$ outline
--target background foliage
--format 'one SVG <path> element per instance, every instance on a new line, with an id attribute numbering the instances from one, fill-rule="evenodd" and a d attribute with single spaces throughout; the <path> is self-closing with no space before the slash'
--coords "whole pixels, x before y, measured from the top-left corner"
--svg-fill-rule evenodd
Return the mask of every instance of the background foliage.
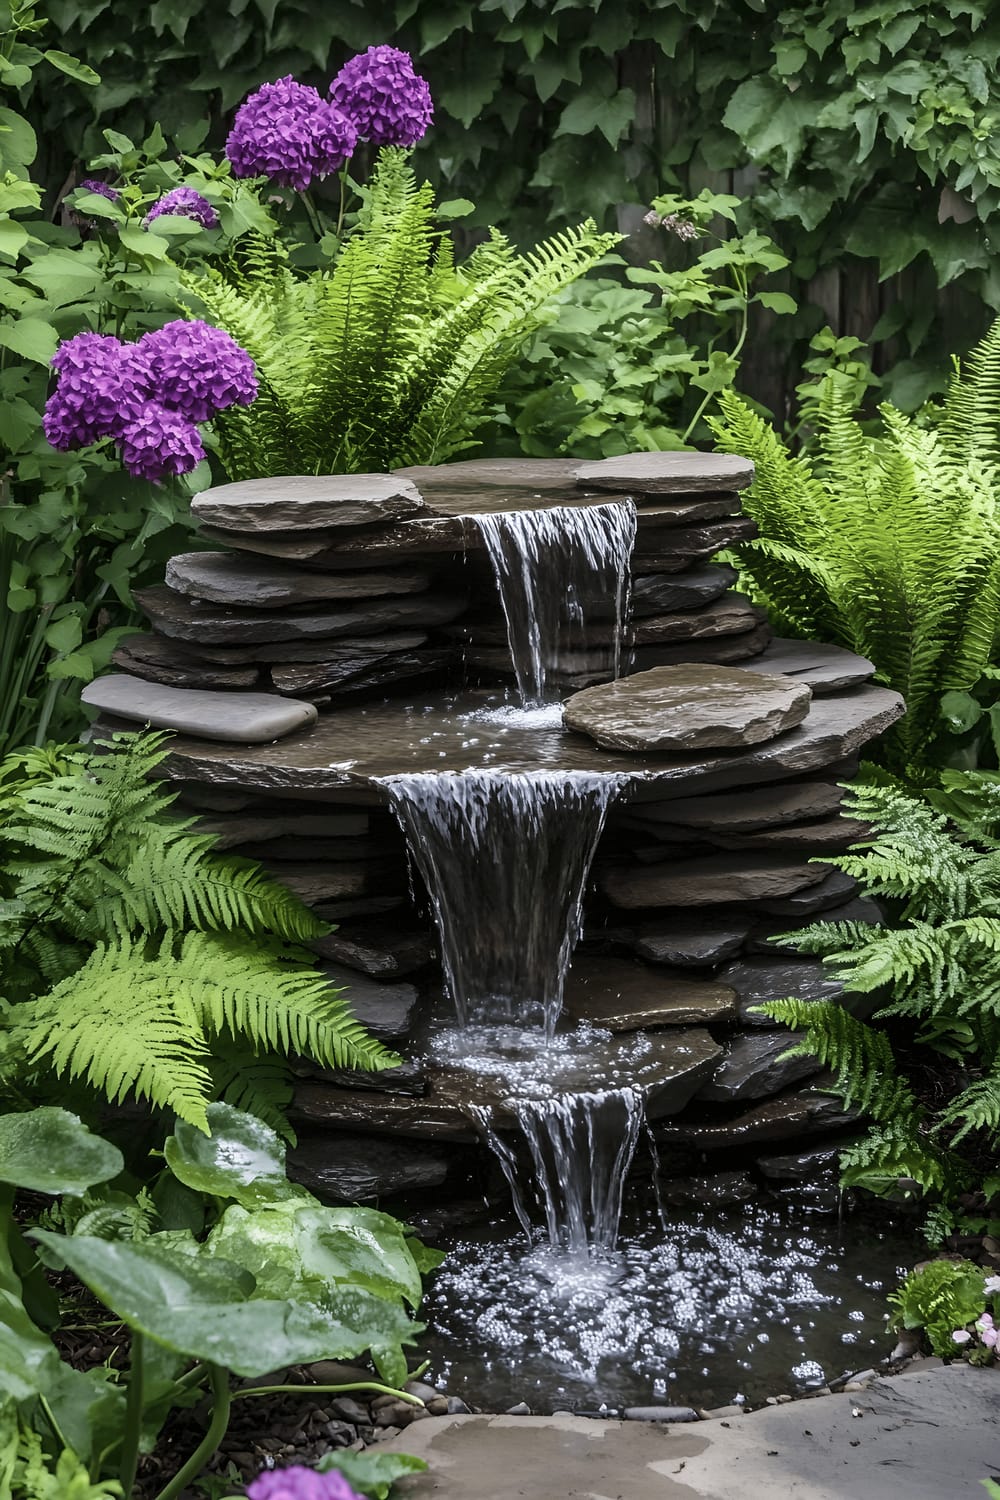
<path id="1" fill-rule="evenodd" d="M 195 0 L 163 0 L 132 6 L 126 28 L 114 0 L 53 0 L 51 15 L 64 49 L 84 55 L 103 80 L 86 97 L 40 76 L 26 86 L 27 112 L 46 140 L 41 176 L 54 192 L 111 126 L 141 140 L 157 120 L 188 149 L 222 141 L 226 118 L 249 89 L 289 72 L 322 85 L 353 51 L 387 40 L 412 51 L 437 100 L 436 125 L 417 154 L 416 167 L 440 187 L 476 202 L 472 227 L 497 223 L 523 243 L 557 221 L 593 216 L 606 228 L 636 229 L 644 206 L 666 186 L 694 195 L 705 186 L 746 198 L 742 225 L 775 236 L 791 260 L 788 285 L 803 308 L 766 347 L 751 350 L 748 388 L 784 417 L 787 347 L 830 321 L 836 332 L 875 339 L 877 369 L 891 369 L 888 395 L 908 410 L 942 381 L 942 352 L 971 343 L 1000 301 L 1000 274 L 991 266 L 988 236 L 998 208 L 1000 87 L 993 62 L 1000 47 L 1000 18 L 986 0 L 818 0 L 793 6 L 769 0 L 341 0 L 334 9 L 303 0 L 226 0 L 210 8 Z M 659 248 L 639 237 L 629 255 L 642 261 Z"/>

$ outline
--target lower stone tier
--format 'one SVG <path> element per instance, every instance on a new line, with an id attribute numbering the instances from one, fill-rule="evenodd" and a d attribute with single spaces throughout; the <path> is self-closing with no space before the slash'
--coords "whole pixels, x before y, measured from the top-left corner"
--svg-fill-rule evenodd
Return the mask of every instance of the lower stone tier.
<path id="1" fill-rule="evenodd" d="M 723 770 L 717 756 L 683 775 L 646 773 L 609 815 L 587 893 L 584 934 L 567 979 L 566 1023 L 588 1023 L 610 1034 L 609 1058 L 643 1035 L 650 1043 L 645 1090 L 665 1202 L 703 1201 L 710 1189 L 735 1202 L 807 1176 L 853 1128 L 813 1060 L 787 1056 L 795 1038 L 753 1011 L 760 1002 L 792 995 L 808 1000 L 844 998 L 826 970 L 777 936 L 820 918 L 878 924 L 883 916 L 875 902 L 859 898 L 852 881 L 811 858 L 843 849 L 864 835 L 864 826 L 839 815 L 843 781 L 857 770 L 852 755 L 893 712 L 892 694 L 857 686 L 814 701 L 825 729 L 795 728 L 756 752 L 731 752 Z M 341 765 L 323 767 L 327 777 L 346 776 L 333 801 L 321 796 L 320 761 L 334 752 L 329 744 L 289 757 L 294 740 L 253 751 L 178 740 L 167 764 L 184 810 L 196 813 L 223 848 L 259 859 L 337 928 L 312 945 L 332 984 L 344 989 L 358 1021 L 404 1056 L 403 1065 L 380 1075 L 329 1074 L 301 1063 L 293 1116 L 300 1138 L 292 1163 L 304 1182 L 332 1201 L 390 1202 L 444 1223 L 453 1205 L 503 1199 L 504 1187 L 467 1114 L 469 1103 L 491 1099 L 488 1079 L 470 1080 L 427 1056 L 426 1036 L 443 1003 L 436 939 L 425 896 L 410 902 L 406 848 L 395 821 L 360 777 L 366 747 L 384 759 L 391 747 L 383 719 L 365 740 L 343 727 L 343 748 L 354 734 L 353 780 Z M 805 743 L 824 747 L 803 770 L 800 755 L 763 764 L 758 755 L 805 732 Z M 615 1072 L 605 1056 L 583 1082 L 606 1084 Z M 424 718 L 432 745 L 441 723 L 433 709 Z M 296 774 L 278 778 L 279 755 Z M 640 1151 L 636 1172 L 654 1170 Z"/>

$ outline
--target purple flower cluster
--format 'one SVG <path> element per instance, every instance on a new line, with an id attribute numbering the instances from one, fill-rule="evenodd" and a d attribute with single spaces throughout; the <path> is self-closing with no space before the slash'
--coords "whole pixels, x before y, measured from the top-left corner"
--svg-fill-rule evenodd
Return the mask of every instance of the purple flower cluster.
<path id="1" fill-rule="evenodd" d="M 150 208 L 143 221 L 145 228 L 162 215 L 178 215 L 186 217 L 198 223 L 203 229 L 211 229 L 218 226 L 219 218 L 215 208 L 200 194 L 188 186 L 178 186 L 167 193 Z"/>
<path id="2" fill-rule="evenodd" d="M 265 176 L 301 191 L 307 190 L 315 177 L 322 177 L 338 170 L 351 155 L 358 139 L 354 124 L 336 106 L 323 100 L 316 89 L 299 83 L 289 76 L 265 85 L 248 97 L 238 110 L 226 144 L 226 154 L 237 177 Z"/>
<path id="3" fill-rule="evenodd" d="M 334 1472 L 320 1473 L 302 1466 L 293 1466 L 261 1473 L 247 1488 L 247 1500 L 363 1500 L 341 1474 Z"/>
<path id="4" fill-rule="evenodd" d="M 59 380 L 44 409 L 43 428 L 50 445 L 61 450 L 77 449 L 109 436 L 119 444 L 124 465 L 131 474 L 157 482 L 166 476 L 190 472 L 205 454 L 197 426 L 234 403 L 249 405 L 257 395 L 255 368 L 250 356 L 225 332 L 199 321 L 177 320 L 143 336 L 136 344 L 124 344 L 114 337 L 84 332 L 61 344 L 52 361 Z"/>
<path id="5" fill-rule="evenodd" d="M 349 60 L 331 82 L 328 101 L 323 99 L 315 89 L 297 82 L 290 76 L 263 85 L 240 105 L 226 144 L 226 154 L 237 177 L 265 176 L 304 192 L 314 180 L 336 172 L 350 158 L 359 140 L 381 145 L 413 146 L 426 133 L 434 112 L 428 83 L 415 72 L 410 55 L 390 46 L 375 46 Z"/>
<path id="6" fill-rule="evenodd" d="M 116 201 L 120 196 L 120 192 L 109 184 L 100 180 L 87 178 L 78 183 L 79 188 L 99 195 L 110 201 Z"/>
<path id="7" fill-rule="evenodd" d="M 380 145 L 413 146 L 426 132 L 433 117 L 433 105 L 427 81 L 415 73 L 411 58 L 407 53 L 388 45 L 369 47 L 367 51 L 349 60 L 330 84 L 330 98 L 354 121 L 359 138 Z"/>

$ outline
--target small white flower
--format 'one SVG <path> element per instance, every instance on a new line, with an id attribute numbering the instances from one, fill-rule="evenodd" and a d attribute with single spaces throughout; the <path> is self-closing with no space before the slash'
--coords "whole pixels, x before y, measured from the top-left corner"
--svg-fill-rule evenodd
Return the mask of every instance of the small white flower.
<path id="1" fill-rule="evenodd" d="M 972 1338 L 971 1333 L 964 1329 L 954 1330 L 952 1337 L 953 1341 L 960 1345 L 964 1345 L 970 1342 Z"/>
<path id="2" fill-rule="evenodd" d="M 985 1283 L 985 1289 L 986 1293 L 995 1293 L 1000 1292 L 1000 1275 L 994 1275 L 986 1278 Z"/>

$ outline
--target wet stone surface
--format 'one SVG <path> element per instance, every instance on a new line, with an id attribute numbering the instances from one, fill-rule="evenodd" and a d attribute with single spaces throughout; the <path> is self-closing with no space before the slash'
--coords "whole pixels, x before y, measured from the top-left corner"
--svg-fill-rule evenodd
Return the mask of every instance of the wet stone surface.
<path id="1" fill-rule="evenodd" d="M 735 993 L 724 986 L 707 980 L 701 982 L 667 976 L 644 965 L 617 958 L 577 956 L 570 969 L 565 992 L 565 1012 L 572 1021 L 583 1021 L 618 1032 L 666 1026 L 714 1024 L 736 1018 Z"/>
<path id="2" fill-rule="evenodd" d="M 735 671 L 704 666 L 681 666 L 642 672 L 576 694 L 562 706 L 566 725 L 588 735 L 604 748 L 637 751 L 695 751 L 708 748 L 740 748 L 766 741 L 801 723 L 810 711 L 811 691 L 786 679 L 749 671 Z"/>
<path id="3" fill-rule="evenodd" d="M 174 590 L 190 597 L 225 605 L 263 609 L 276 609 L 342 599 L 362 599 L 424 592 L 429 586 L 431 574 L 422 570 L 368 570 L 364 572 L 331 574 L 291 567 L 234 553 L 202 552 L 176 555 L 167 565 L 165 582 Z"/>
<path id="4" fill-rule="evenodd" d="M 799 1038 L 799 1034 L 783 1030 L 779 1033 L 736 1036 L 726 1047 L 725 1055 L 707 1084 L 703 1085 L 697 1097 L 702 1100 L 717 1102 L 734 1102 L 766 1098 L 822 1070 L 819 1062 L 811 1055 L 789 1056 L 790 1051 Z"/>
<path id="5" fill-rule="evenodd" d="M 736 993 L 740 1017 L 745 1026 L 770 1027 L 776 1024 L 767 1017 L 756 1013 L 753 1008 L 766 1001 L 793 998 L 809 1001 L 822 1000 L 841 1000 L 844 996 L 843 986 L 820 961 L 812 959 L 763 958 L 740 961 L 726 966 L 719 973 L 719 981 L 731 986 Z"/>
<path id="6" fill-rule="evenodd" d="M 323 529 L 379 524 L 416 514 L 423 508 L 419 493 L 410 482 L 393 475 L 282 476 L 223 485 L 202 492 L 192 499 L 192 513 L 204 523 L 233 531 L 271 531 Z"/>
<path id="7" fill-rule="evenodd" d="M 169 687 L 123 674 L 109 674 L 88 684 L 81 694 L 82 702 L 129 721 L 161 728 L 174 728 L 189 735 L 246 745 L 271 742 L 309 726 L 317 717 L 313 705 L 262 693 L 232 693 Z"/>

